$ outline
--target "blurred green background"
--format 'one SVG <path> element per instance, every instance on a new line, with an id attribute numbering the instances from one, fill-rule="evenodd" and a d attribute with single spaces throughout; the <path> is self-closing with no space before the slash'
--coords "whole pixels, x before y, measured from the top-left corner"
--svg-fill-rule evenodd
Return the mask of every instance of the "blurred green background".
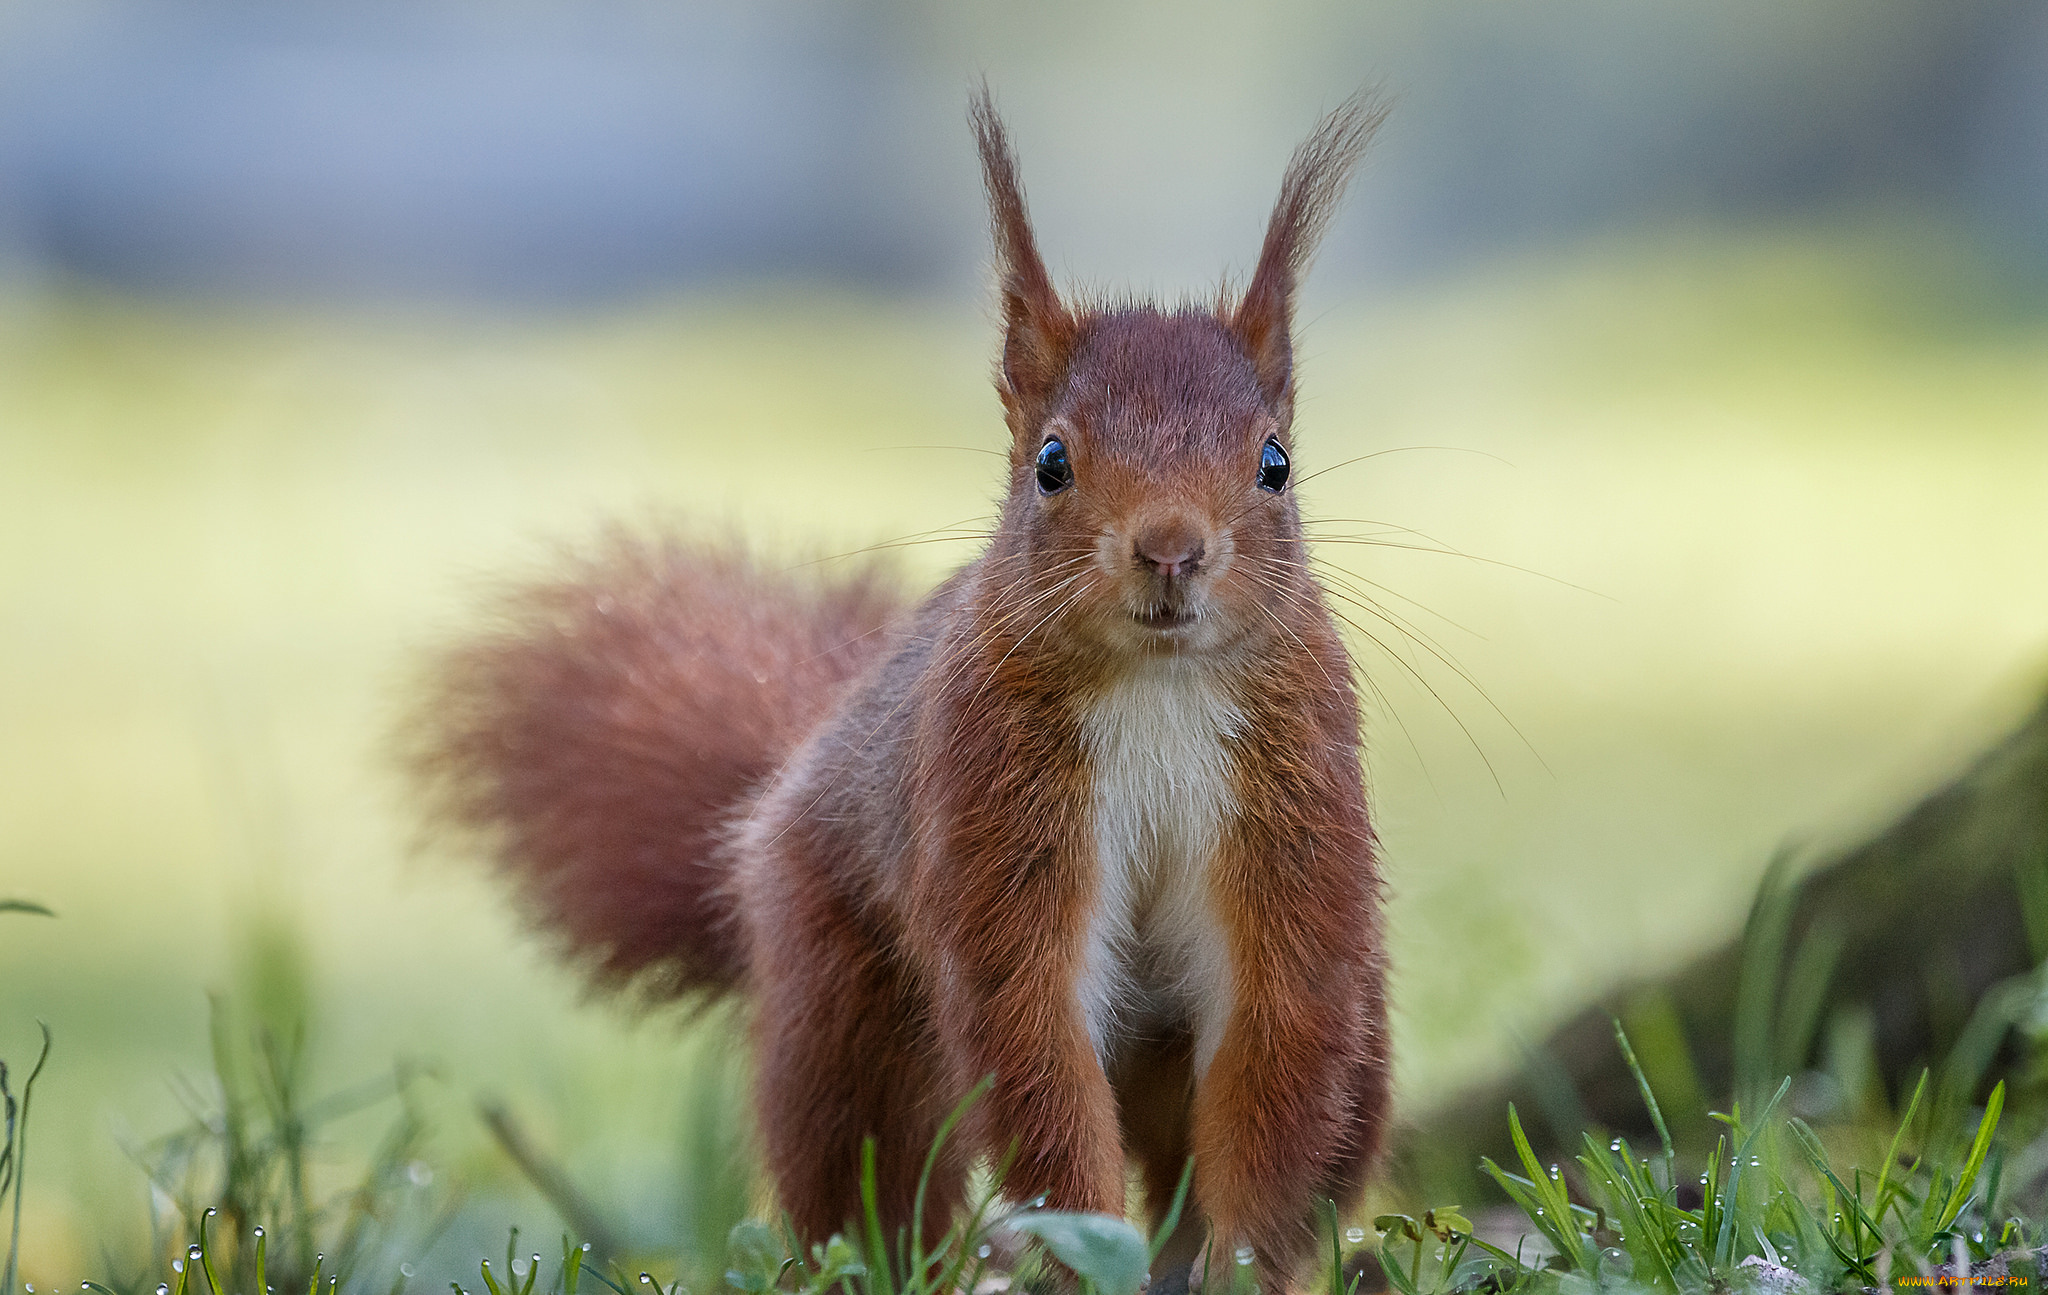
<path id="1" fill-rule="evenodd" d="M 1286 150 L 1324 104 L 1379 78 L 1404 96 L 1302 315 L 1301 469 L 1373 454 L 1303 486 L 1329 561 L 1368 583 L 1388 619 L 1352 608 L 1372 705 L 1372 782 L 1390 877 L 1400 1101 L 1413 1113 L 1507 1064 L 1559 1014 L 1622 974 L 1670 965 L 1728 934 L 1774 848 L 1853 838 L 1952 769 L 2037 699 L 2048 661 L 2048 227 L 2037 175 L 2048 41 L 2028 6 L 1987 6 L 1970 24 L 1932 5 L 1814 6 L 1793 18 L 1628 17 L 1618 5 L 1224 9 L 818 6 L 433 9 L 324 8 L 286 23 L 262 7 L 88 8 L 86 19 L 15 0 L 0 72 L 0 504 L 0 896 L 40 900 L 60 916 L 0 918 L 0 1056 L 25 1070 L 41 1017 L 58 1040 L 37 1100 L 24 1237 L 31 1280 L 73 1280 L 146 1243 L 150 1192 L 130 1153 L 184 1122 L 177 1076 L 206 1091 L 209 989 L 253 1006 L 303 983 L 316 1088 L 337 1089 L 418 1058 L 431 1131 L 415 1179 L 468 1193 L 437 1254 L 466 1265 L 513 1220 L 549 1238 L 555 1219 L 484 1133 L 473 1102 L 496 1096 L 637 1236 L 675 1235 L 705 1142 L 700 1058 L 729 1044 L 583 998 L 469 864 L 422 845 L 387 748 L 411 667 L 492 587 L 619 517 L 736 531 L 796 554 L 845 551 L 986 515 L 1001 441 L 961 86 L 985 70 L 1010 111 L 1051 260 L 1084 281 L 1196 295 L 1250 256 Z M 710 59 L 722 38 L 755 62 L 704 101 L 575 96 Z M 737 103 L 866 110 L 821 161 Z M 306 122 L 367 121 L 396 95 L 414 116 L 336 143 L 260 97 L 273 81 Z M 568 158 L 585 138 L 612 147 L 586 211 Z M 570 31 L 581 77 L 513 78 Z M 972 553 L 965 542 L 900 550 L 927 582 Z M 374 1112 L 333 1127 L 338 1166 L 375 1138 Z M 751 161 L 663 145 L 732 138 Z M 497 172 L 460 147 L 467 129 L 505 155 Z M 650 192 L 622 180 L 668 166 L 674 187 Z"/>

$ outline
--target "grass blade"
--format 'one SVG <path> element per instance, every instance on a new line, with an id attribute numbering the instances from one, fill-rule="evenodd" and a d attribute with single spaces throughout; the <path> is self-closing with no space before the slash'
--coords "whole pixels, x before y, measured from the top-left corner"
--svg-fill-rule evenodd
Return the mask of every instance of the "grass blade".
<path id="1" fill-rule="evenodd" d="M 1325 1196 L 1322 1202 L 1330 1230 L 1332 1268 L 1329 1287 L 1330 1295 L 1346 1295 L 1343 1286 L 1343 1261 L 1341 1243 L 1341 1227 L 1335 1200 Z M 1156 1256 L 1157 1241 L 1151 1253 Z"/>
<path id="2" fill-rule="evenodd" d="M 1637 1263 L 1639 1280 L 1645 1280 L 1668 1295 L 1678 1295 L 1678 1283 L 1651 1210 L 1661 1202 L 1661 1195 L 1643 1193 L 1629 1170 L 1630 1153 L 1624 1141 L 1620 1150 L 1600 1147 L 1590 1133 L 1585 1138 L 1586 1152 L 1578 1158 L 1588 1175 L 1590 1185 L 1613 1211 L 1621 1227 L 1625 1244 Z"/>
<path id="3" fill-rule="evenodd" d="M 1560 1225 L 1556 1212 L 1548 1206 L 1543 1189 L 1526 1179 L 1503 1170 L 1489 1158 L 1482 1157 L 1481 1164 L 1517 1207 L 1521 1209 L 1558 1252 L 1581 1269 L 1585 1266 L 1574 1225 L 1568 1215 Z"/>
<path id="4" fill-rule="evenodd" d="M 1729 1266 L 1734 1263 L 1735 1223 L 1740 1214 L 1739 1192 L 1745 1168 L 1754 1155 L 1756 1145 L 1791 1086 L 1791 1079 L 1788 1075 L 1782 1081 L 1738 1146 L 1725 1184 L 1725 1196 L 1720 1211 L 1720 1229 L 1716 1238 L 1714 1252 L 1716 1265 Z"/>
<path id="5" fill-rule="evenodd" d="M 210 1295 L 224 1295 L 215 1272 L 207 1234 L 207 1221 L 217 1216 L 217 1209 L 209 1208 L 202 1213 L 199 1224 L 199 1239 L 198 1246 L 201 1271 L 207 1282 Z"/>
<path id="6" fill-rule="evenodd" d="M 14 1291 L 18 1270 L 18 1258 L 25 1171 L 25 1148 L 32 1091 L 51 1051 L 52 1035 L 46 1023 L 38 1020 L 43 1043 L 36 1062 L 23 1086 L 17 1112 L 10 1111 L 11 1136 L 7 1147 L 13 1203 L 9 1250 L 4 1272 L 4 1285 L 0 1285 L 0 1293 Z"/>
<path id="7" fill-rule="evenodd" d="M 1163 1216 L 1147 1251 L 1148 1268 L 1156 1259 L 1180 1221 L 1191 1186 L 1195 1160 L 1190 1156 L 1185 1165 L 1170 1206 Z M 1334 1229 L 1334 1202 L 1331 1202 Z"/>
<path id="8" fill-rule="evenodd" d="M 988 1186 L 960 1231 L 961 1242 L 955 1249 L 954 1258 L 939 1278 L 936 1289 L 949 1291 L 958 1289 L 976 1238 L 981 1235 L 989 1209 L 998 1197 L 1002 1184 L 1018 1153 L 1018 1144 L 1014 1138 L 1004 1155 L 992 1169 Z M 984 1261 L 978 1254 L 974 1258 L 977 1273 Z"/>
<path id="9" fill-rule="evenodd" d="M 2001 1080 L 1993 1089 L 1965 1164 L 1936 1223 L 1936 1232 L 1946 1230 L 1961 1211 L 1979 1174 L 2002 1112 L 2005 1085 Z"/>
<path id="10" fill-rule="evenodd" d="M 1891 1200 L 1890 1177 L 1897 1163 L 1899 1148 L 1925 1094 L 1929 1081 L 1930 1071 L 1923 1069 L 1911 1099 L 1888 1147 L 1878 1182 L 1873 1212 L 1877 1218 L 1882 1218 Z"/>
<path id="11" fill-rule="evenodd" d="M 558 1162 L 548 1156 L 529 1138 L 509 1107 L 493 1098 L 478 1098 L 475 1110 L 499 1148 L 574 1231 L 593 1245 L 598 1256 L 607 1258 L 622 1251 L 618 1232 L 609 1225 L 595 1204 L 581 1191 Z M 508 1269 L 507 1282 L 513 1280 Z"/>
<path id="12" fill-rule="evenodd" d="M 1668 1171 L 1675 1158 L 1673 1141 L 1658 1102 L 1618 1017 L 1611 1017 L 1616 1040 L 1625 1062 L 1637 1085 L 1660 1141 Z"/>
<path id="13" fill-rule="evenodd" d="M 929 1182 L 947 1139 L 972 1106 L 993 1087 L 996 1077 L 992 1072 L 979 1080 L 949 1113 L 938 1129 L 924 1161 L 914 1196 L 911 1229 L 911 1271 L 920 1282 L 926 1274 L 922 1242 L 923 1217 Z"/>
<path id="14" fill-rule="evenodd" d="M 1817 1137 L 1804 1121 L 1794 1117 L 1788 1124 L 1813 1166 L 1835 1193 L 1834 1205 L 1847 1213 L 1854 1229 L 1867 1229 L 1874 1239 L 1881 1235 L 1876 1221 L 1865 1210 L 1858 1192 L 1852 1191 L 1834 1172 Z M 1832 1229 L 1826 1229 L 1824 1235 L 1839 1258 L 1869 1284 L 1875 1284 L 1876 1278 L 1859 1246 L 1844 1248 L 1839 1243 L 1839 1239 Z M 1852 1240 L 1860 1240 L 1860 1232 L 1852 1232 Z"/>
<path id="15" fill-rule="evenodd" d="M 877 1146 L 874 1138 L 870 1136 L 863 1140 L 861 1163 L 861 1194 L 868 1253 L 865 1257 L 870 1295 L 894 1295 L 893 1271 L 880 1218 L 877 1179 Z"/>
<path id="16" fill-rule="evenodd" d="M 1534 1154 L 1514 1106 L 1510 1103 L 1509 1112 L 1510 1133 L 1520 1160 L 1529 1175 L 1528 1186 L 1537 1205 L 1531 1216 L 1567 1257 L 1583 1271 L 1592 1271 L 1591 1257 L 1577 1226 L 1567 1191 L 1562 1184 L 1546 1173 Z M 1501 1176 L 1497 1170 L 1491 1170 L 1499 1182 Z"/>
<path id="17" fill-rule="evenodd" d="M 1742 937 L 1734 1016 L 1734 1090 L 1738 1100 L 1755 1098 L 1773 1070 L 1774 1004 L 1778 1001 L 1797 888 L 1790 878 L 1791 850 L 1785 847 L 1774 856 L 1758 886 Z"/>

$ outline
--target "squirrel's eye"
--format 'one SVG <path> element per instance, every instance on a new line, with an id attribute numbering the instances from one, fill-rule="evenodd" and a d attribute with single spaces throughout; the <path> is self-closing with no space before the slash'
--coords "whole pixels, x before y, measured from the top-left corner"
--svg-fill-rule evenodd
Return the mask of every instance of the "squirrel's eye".
<path id="1" fill-rule="evenodd" d="M 1268 438 L 1263 446 L 1258 477 L 1259 488 L 1269 492 L 1279 492 L 1285 485 L 1289 476 L 1290 467 L 1288 458 L 1276 439 Z"/>
<path id="2" fill-rule="evenodd" d="M 1036 458 L 1036 478 L 1040 493 L 1047 495 L 1056 493 L 1073 484 L 1073 474 L 1063 443 L 1057 439 L 1049 439 L 1041 448 Z"/>

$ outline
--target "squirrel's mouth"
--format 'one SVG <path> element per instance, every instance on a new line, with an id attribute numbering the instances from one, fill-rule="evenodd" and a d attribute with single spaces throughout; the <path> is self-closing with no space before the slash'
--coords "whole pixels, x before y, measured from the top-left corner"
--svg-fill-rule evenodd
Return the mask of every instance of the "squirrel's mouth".
<path id="1" fill-rule="evenodd" d="M 1198 613 L 1190 609 L 1165 606 L 1157 606 L 1133 614 L 1133 619 L 1148 629 L 1163 631 L 1184 628 L 1199 619 Z"/>

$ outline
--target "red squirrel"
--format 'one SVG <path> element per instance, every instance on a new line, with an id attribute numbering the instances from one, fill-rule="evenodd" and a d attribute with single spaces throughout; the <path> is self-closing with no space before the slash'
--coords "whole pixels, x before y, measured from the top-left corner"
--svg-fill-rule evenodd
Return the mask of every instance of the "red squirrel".
<path id="1" fill-rule="evenodd" d="M 862 1141 L 874 1137 L 884 1225 L 907 1224 L 922 1164 L 946 1113 L 983 1076 L 995 1077 L 931 1177 L 926 1217 L 944 1218 L 961 1203 L 971 1163 L 1015 1150 L 1002 1190 L 1061 1209 L 1122 1214 L 1131 1160 L 1156 1219 L 1193 1156 L 1192 1203 L 1160 1263 L 1176 1275 L 1250 1250 L 1268 1293 L 1297 1284 L 1313 1254 L 1321 1201 L 1353 1199 L 1381 1144 L 1390 1098 L 1383 941 L 1352 664 L 1306 555 L 1295 493 L 1293 310 L 1298 280 L 1382 108 L 1358 97 L 1327 117 L 1293 155 L 1246 290 L 1204 308 L 1063 301 L 1040 259 L 1006 130 L 983 90 L 970 111 L 990 203 L 1004 336 L 995 379 L 1010 434 L 1006 496 L 986 550 L 911 607 L 876 567 L 828 578 L 753 559 L 737 546 L 614 538 L 599 554 L 513 596 L 499 625 L 440 658 L 419 763 L 450 819 L 494 834 L 499 862 L 535 919 L 607 984 L 750 999 L 760 1134 L 781 1203 L 805 1238 L 822 1239 L 858 1216 Z"/>

